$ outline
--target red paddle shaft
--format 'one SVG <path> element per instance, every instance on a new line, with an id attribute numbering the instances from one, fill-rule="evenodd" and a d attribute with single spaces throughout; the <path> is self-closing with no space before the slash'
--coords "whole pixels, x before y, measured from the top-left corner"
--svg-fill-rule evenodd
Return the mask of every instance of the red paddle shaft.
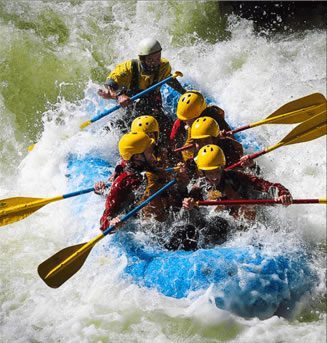
<path id="1" fill-rule="evenodd" d="M 280 203 L 282 202 L 271 199 L 264 199 L 260 200 L 228 200 L 218 201 L 220 200 L 214 201 L 198 201 L 197 204 L 202 206 L 205 205 L 243 205 L 250 204 L 248 205 L 255 204 L 282 204 Z M 326 203 L 326 199 L 294 199 L 292 203 L 293 204 L 298 204 L 315 203 L 313 204 L 320 203 Z"/>

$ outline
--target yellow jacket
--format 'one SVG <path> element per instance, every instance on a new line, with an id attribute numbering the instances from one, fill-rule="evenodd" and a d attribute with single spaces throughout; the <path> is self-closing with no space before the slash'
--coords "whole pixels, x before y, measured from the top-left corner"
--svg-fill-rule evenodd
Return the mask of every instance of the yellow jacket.
<path id="1" fill-rule="evenodd" d="M 133 60 L 129 60 L 116 66 L 106 79 L 105 85 L 108 85 L 115 90 L 123 88 L 130 90 L 133 76 L 132 63 Z M 167 59 L 161 58 L 158 76 L 158 80 L 156 81 L 156 73 L 145 73 L 143 72 L 139 62 L 139 60 L 137 64 L 138 68 L 138 87 L 140 91 L 144 90 L 148 88 L 154 84 L 154 81 L 159 82 L 163 80 L 171 75 L 171 67 Z"/>

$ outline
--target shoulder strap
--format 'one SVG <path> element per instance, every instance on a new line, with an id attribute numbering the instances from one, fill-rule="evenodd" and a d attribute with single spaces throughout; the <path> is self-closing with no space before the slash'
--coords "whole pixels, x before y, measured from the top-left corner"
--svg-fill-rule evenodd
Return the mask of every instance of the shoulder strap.
<path id="1" fill-rule="evenodd" d="M 139 91 L 139 79 L 138 64 L 138 60 L 136 59 L 132 59 L 132 65 L 131 63 L 132 69 L 132 77 L 131 84 L 130 88 L 132 92 L 132 94 L 137 94 Z"/>
<path id="2" fill-rule="evenodd" d="M 159 76 L 160 66 L 156 71 L 154 75 L 152 86 L 153 85 L 155 84 L 158 83 L 159 79 Z M 161 62 L 160 65 L 161 67 Z"/>

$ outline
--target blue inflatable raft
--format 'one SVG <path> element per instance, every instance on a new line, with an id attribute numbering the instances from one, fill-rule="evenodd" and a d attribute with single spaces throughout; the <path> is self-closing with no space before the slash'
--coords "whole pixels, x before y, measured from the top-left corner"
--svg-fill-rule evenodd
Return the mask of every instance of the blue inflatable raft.
<path id="1" fill-rule="evenodd" d="M 212 249 L 202 249 L 194 252 L 178 251 L 168 251 L 162 248 L 147 245 L 136 240 L 133 231 L 138 230 L 135 225 L 129 224 L 110 237 L 110 247 L 114 246 L 120 253 L 126 257 L 127 264 L 121 277 L 126 278 L 140 286 L 155 289 L 168 297 L 182 298 L 190 296 L 196 296 L 210 287 L 217 307 L 246 318 L 257 317 L 262 319 L 270 317 L 275 314 L 283 316 L 290 316 L 295 305 L 303 295 L 312 290 L 316 281 L 316 276 L 310 265 L 310 258 L 304 250 L 293 252 L 284 251 L 273 254 L 257 246 L 222 247 L 218 246 Z M 95 181 L 104 180 L 110 175 L 109 168 L 115 165 L 116 161 L 105 161 L 94 156 L 75 156 L 71 155 L 68 160 L 67 174 L 70 188 L 75 190 L 93 186 Z M 81 209 L 83 196 L 73 202 L 77 214 Z M 175 102 L 172 106 L 176 106 L 176 101 L 173 95 L 170 99 L 166 89 L 166 101 Z"/>
<path id="2" fill-rule="evenodd" d="M 193 292 L 204 291 L 211 287 L 217 307 L 246 318 L 257 317 L 264 319 L 276 314 L 287 317 L 291 315 L 297 301 L 315 286 L 316 277 L 310 266 L 310 259 L 304 250 L 289 253 L 285 251 L 274 254 L 266 252 L 264 248 L 254 246 L 228 247 L 217 247 L 213 249 L 201 249 L 195 252 L 177 251 L 168 251 L 156 246 L 148 246 L 134 238 L 137 226 L 130 224 L 111 236 L 108 246 L 117 248 L 120 254 L 126 256 L 127 264 L 121 277 L 127 278 L 141 286 L 155 289 L 167 296 L 178 298 L 192 296 Z M 92 186 L 96 180 L 105 180 L 109 175 L 108 162 L 95 158 L 70 156 L 68 166 L 69 185 L 73 189 L 80 189 Z M 83 211 L 83 196 L 73 201 L 75 213 Z"/>

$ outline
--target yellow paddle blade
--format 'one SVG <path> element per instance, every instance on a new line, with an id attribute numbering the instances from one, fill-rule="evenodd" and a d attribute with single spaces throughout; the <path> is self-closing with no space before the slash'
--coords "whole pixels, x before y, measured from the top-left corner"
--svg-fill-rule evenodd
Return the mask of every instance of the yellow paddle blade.
<path id="1" fill-rule="evenodd" d="M 11 197 L 13 198 L 9 198 L 0 200 L 0 216 L 1 214 L 1 210 L 4 210 L 10 207 L 28 203 L 42 200 L 42 198 L 24 197 Z"/>
<path id="2" fill-rule="evenodd" d="M 37 198 L 21 197 L 14 197 L 11 198 L 0 200 L 0 226 L 4 226 L 24 219 L 45 205 L 46 204 L 41 204 L 33 208 L 27 207 L 28 203 L 37 202 L 44 199 Z"/>
<path id="3" fill-rule="evenodd" d="M 63 195 L 55 197 L 46 199 L 39 198 L 21 197 L 17 197 L 0 200 L 0 226 L 7 225 L 24 219 L 38 210 L 47 204 L 55 201 L 62 200 Z"/>
<path id="4" fill-rule="evenodd" d="M 320 137 L 327 134 L 327 112 L 323 112 L 306 121 L 305 121 L 292 130 L 286 137 L 284 137 L 280 143 L 283 145 L 287 145 L 310 141 Z"/>
<path id="5" fill-rule="evenodd" d="M 269 116 L 265 120 L 268 122 L 275 124 L 293 124 L 302 122 L 320 113 L 325 110 L 326 112 L 326 98 L 322 94 L 318 93 L 313 93 L 313 94 L 306 96 L 288 103 L 283 106 Z"/>
<path id="6" fill-rule="evenodd" d="M 38 273 L 42 280 L 50 287 L 54 288 L 58 288 L 81 268 L 85 261 L 93 246 L 89 247 L 89 249 L 85 249 L 80 255 L 65 268 L 61 268 L 58 272 L 48 276 L 48 274 L 64 261 L 83 247 L 87 243 L 83 243 L 77 245 L 65 248 L 60 251 L 46 260 L 38 266 Z"/>
<path id="7" fill-rule="evenodd" d="M 34 149 L 35 145 L 34 143 L 33 145 L 32 145 L 28 147 L 28 151 L 32 151 Z"/>
<path id="8" fill-rule="evenodd" d="M 1 215 L 1 212 L 0 215 L 0 226 L 3 226 L 17 222 L 24 219 L 32 214 L 44 206 L 45 204 L 31 208 L 28 208 L 18 211 L 10 213 L 8 213 L 5 215 Z"/>
<path id="9" fill-rule="evenodd" d="M 50 287 L 54 288 L 58 288 L 81 268 L 94 245 L 105 236 L 101 234 L 95 238 L 87 243 L 80 244 L 63 249 L 39 265 L 38 270 L 39 275 L 46 284 Z"/>

